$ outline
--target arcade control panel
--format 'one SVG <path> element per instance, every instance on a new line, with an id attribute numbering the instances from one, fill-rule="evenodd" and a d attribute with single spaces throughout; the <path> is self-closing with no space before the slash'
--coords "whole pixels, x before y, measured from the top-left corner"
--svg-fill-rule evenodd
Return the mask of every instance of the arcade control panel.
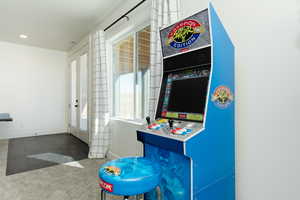
<path id="1" fill-rule="evenodd" d="M 147 123 L 147 127 L 141 131 L 156 135 L 164 137 L 171 138 L 176 140 L 183 141 L 193 135 L 200 132 L 202 128 L 203 128 L 202 123 L 195 122 L 191 122 L 179 120 L 170 120 L 162 118 L 157 120 L 153 121 L 150 120 L 150 116 L 146 118 Z"/>

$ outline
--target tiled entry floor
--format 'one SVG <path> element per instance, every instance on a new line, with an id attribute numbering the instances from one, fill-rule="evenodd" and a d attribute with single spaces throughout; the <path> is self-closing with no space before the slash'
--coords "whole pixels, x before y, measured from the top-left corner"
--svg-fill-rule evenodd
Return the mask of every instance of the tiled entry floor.
<path id="1" fill-rule="evenodd" d="M 59 134 L 31 137 L 11 139 L 9 140 L 8 147 L 7 166 L 6 175 L 10 175 L 18 173 L 42 168 L 65 163 L 70 163 L 84 159 L 88 158 L 88 152 L 89 150 L 88 145 L 81 141 L 77 138 L 69 134 L 65 133 L 63 134 Z"/>

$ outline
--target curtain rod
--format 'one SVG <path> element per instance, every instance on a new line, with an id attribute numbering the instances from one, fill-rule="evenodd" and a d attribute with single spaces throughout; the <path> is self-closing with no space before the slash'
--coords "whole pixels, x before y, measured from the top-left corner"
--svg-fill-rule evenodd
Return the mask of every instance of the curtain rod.
<path id="1" fill-rule="evenodd" d="M 109 29 L 118 22 L 122 19 L 125 18 L 127 18 L 127 15 L 130 13 L 146 1 L 147 0 L 143 0 L 140 2 L 127 12 L 120 17 L 107 27 L 103 30 L 106 31 Z"/>

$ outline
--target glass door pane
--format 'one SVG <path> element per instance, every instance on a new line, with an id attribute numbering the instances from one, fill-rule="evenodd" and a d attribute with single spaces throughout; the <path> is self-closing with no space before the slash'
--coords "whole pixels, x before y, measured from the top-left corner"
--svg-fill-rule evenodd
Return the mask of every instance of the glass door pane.
<path id="1" fill-rule="evenodd" d="M 87 70 L 88 62 L 88 58 L 87 54 L 85 54 L 80 57 L 80 130 L 85 131 L 87 131 L 87 93 L 88 87 L 87 89 L 88 79 L 88 68 Z"/>
<path id="2" fill-rule="evenodd" d="M 80 51 L 70 63 L 70 103 L 69 110 L 70 108 L 69 115 L 70 115 L 69 120 L 70 127 L 69 132 L 84 142 L 89 143 L 88 120 L 88 75 L 89 71 L 88 60 L 88 51 L 86 47 Z"/>
<path id="3" fill-rule="evenodd" d="M 71 111 L 70 115 L 71 119 L 70 122 L 72 127 L 76 127 L 77 125 L 77 112 L 76 114 L 77 96 L 77 64 L 76 60 L 75 60 L 71 62 L 71 92 L 70 107 L 71 107 L 70 111 Z"/>

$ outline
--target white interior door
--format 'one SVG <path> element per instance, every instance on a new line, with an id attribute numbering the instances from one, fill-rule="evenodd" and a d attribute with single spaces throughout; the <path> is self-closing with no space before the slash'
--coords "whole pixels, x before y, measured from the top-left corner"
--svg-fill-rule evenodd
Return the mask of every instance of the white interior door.
<path id="1" fill-rule="evenodd" d="M 89 143 L 88 124 L 88 54 L 85 52 L 71 61 L 70 66 L 70 101 L 69 105 L 70 111 L 70 132 L 77 137 L 87 143 Z"/>

